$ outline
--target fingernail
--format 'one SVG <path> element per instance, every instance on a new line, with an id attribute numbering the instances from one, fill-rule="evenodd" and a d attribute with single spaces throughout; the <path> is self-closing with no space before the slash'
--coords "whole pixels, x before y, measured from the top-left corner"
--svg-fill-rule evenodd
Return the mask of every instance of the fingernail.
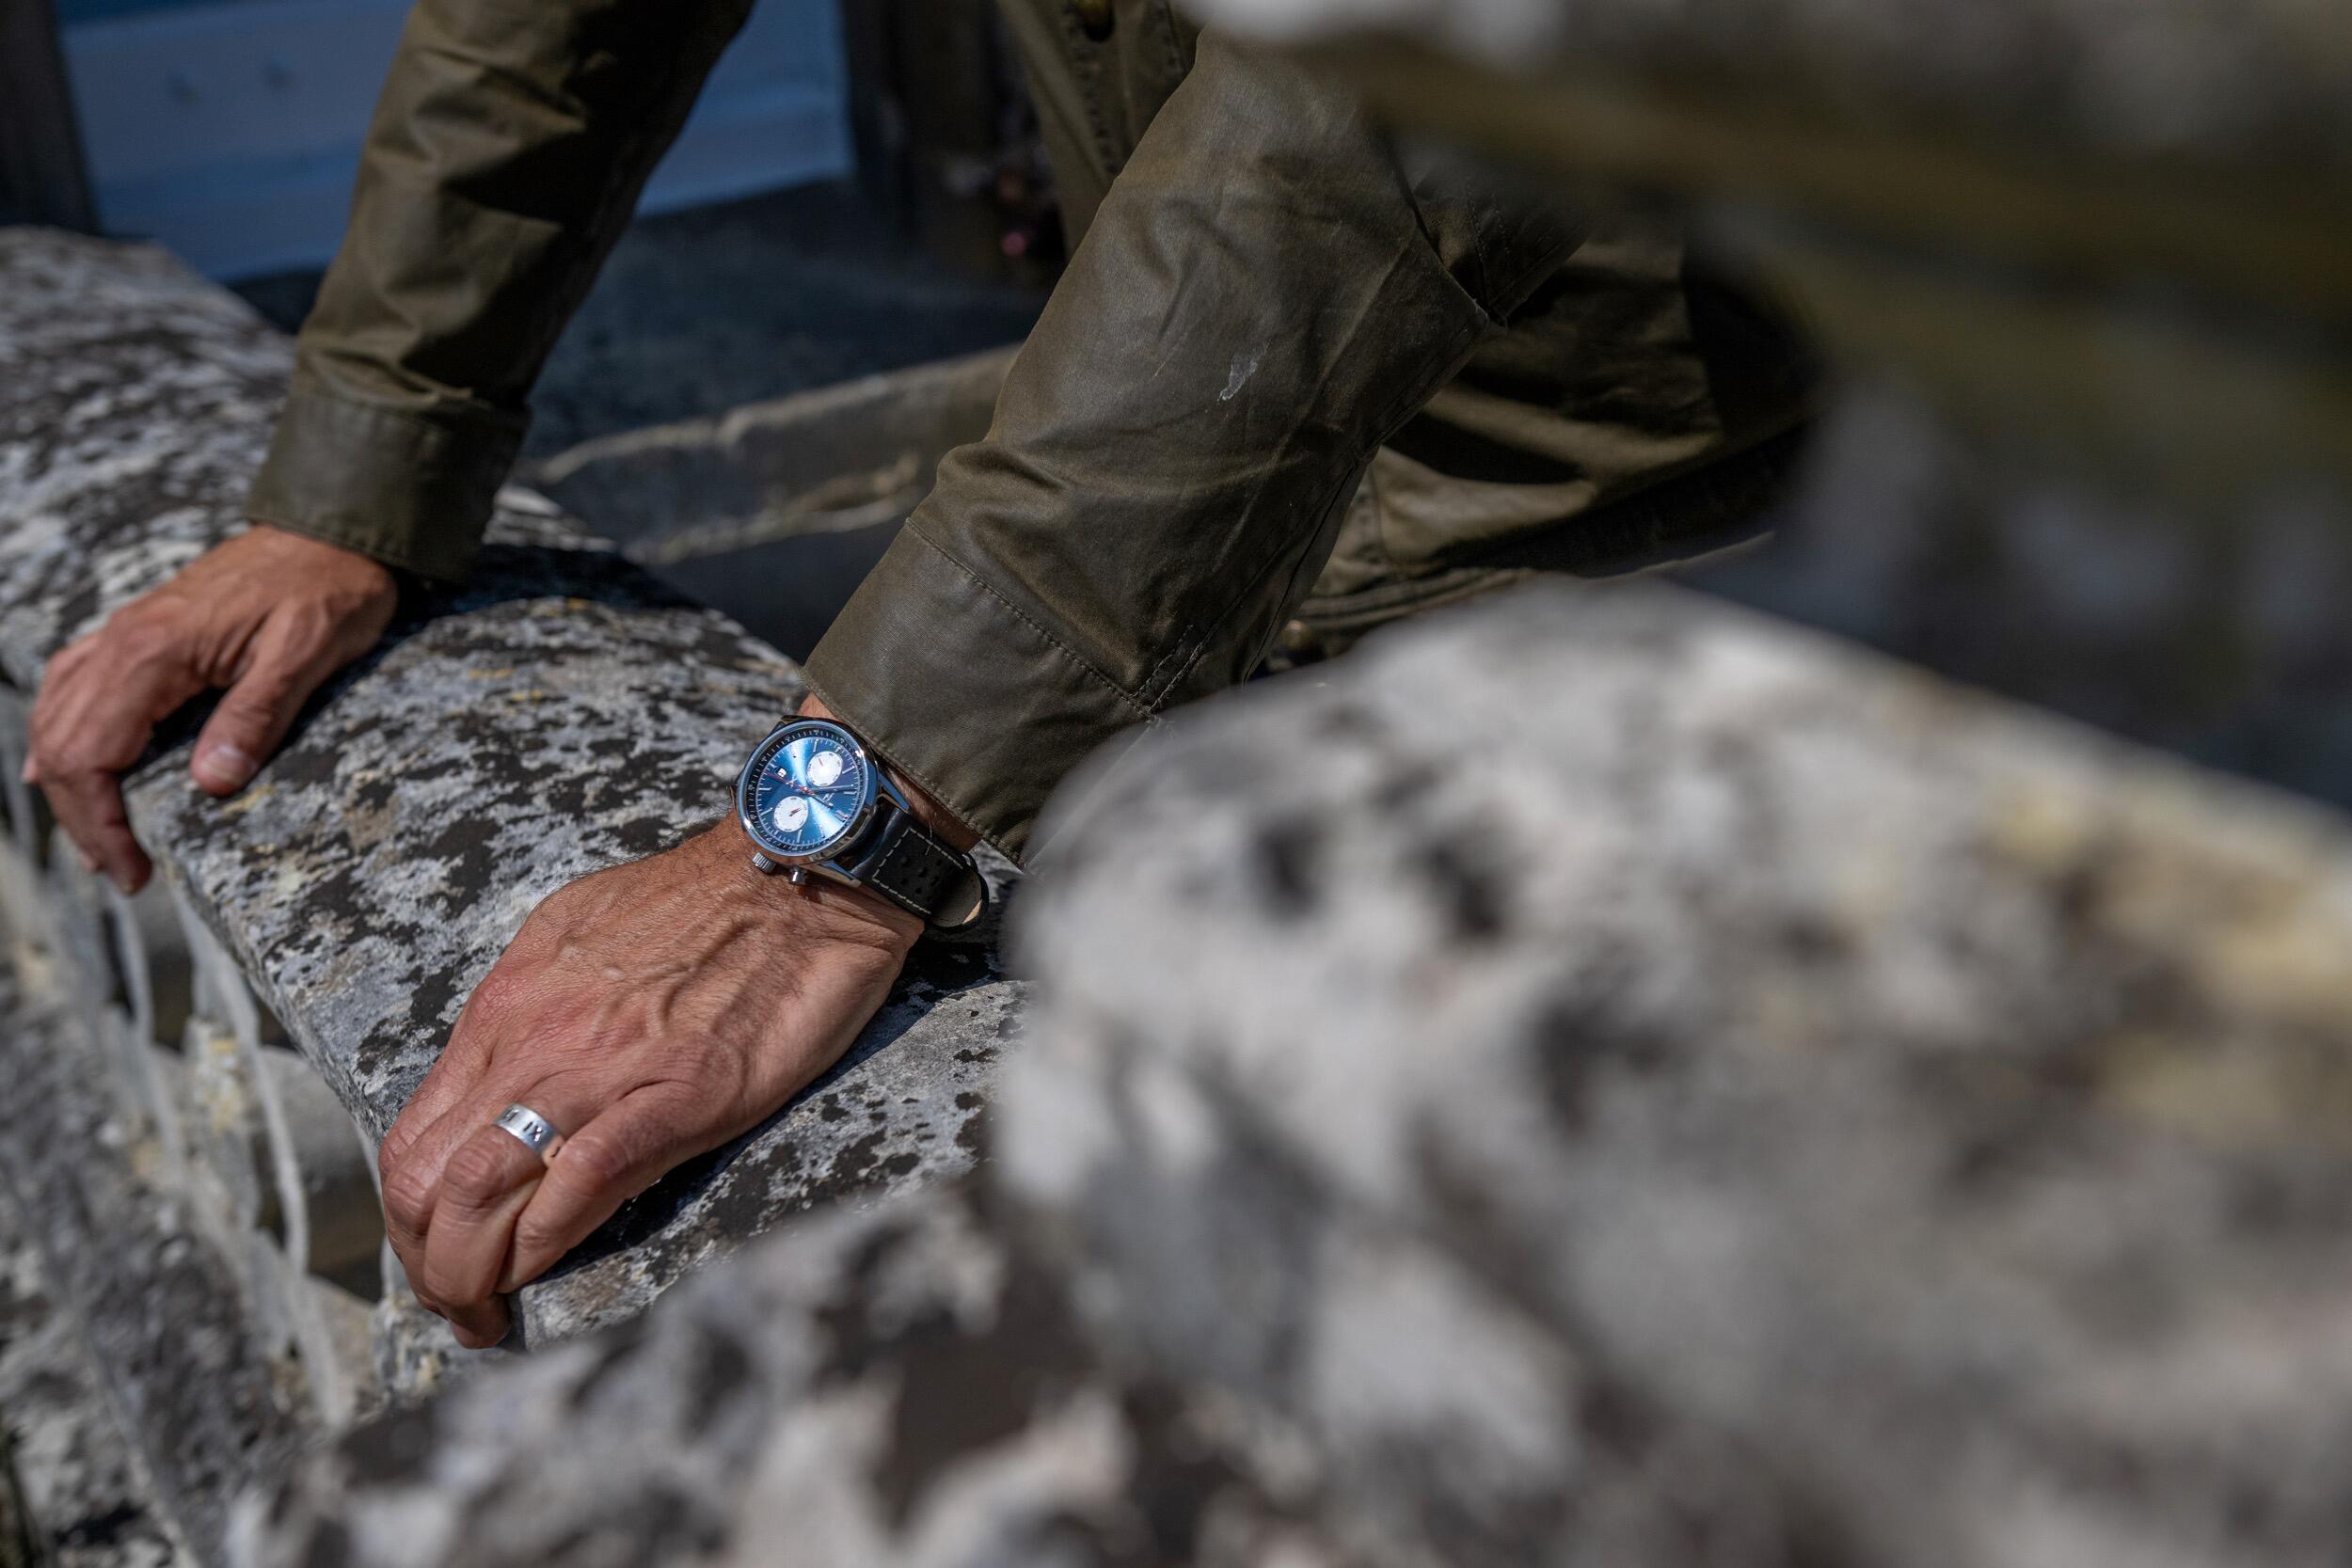
<path id="1" fill-rule="evenodd" d="M 83 868 L 86 872 L 95 874 L 100 870 L 100 862 L 94 854 L 87 850 L 83 850 L 78 854 Z"/>
<path id="2" fill-rule="evenodd" d="M 19 772 L 21 781 L 29 784 L 37 781 L 37 767 L 34 759 L 28 756 Z"/>
<path id="3" fill-rule="evenodd" d="M 258 769 L 258 762 L 238 747 L 225 742 L 213 742 L 199 748 L 192 762 L 192 770 L 199 783 L 209 787 L 236 788 L 248 782 Z"/>

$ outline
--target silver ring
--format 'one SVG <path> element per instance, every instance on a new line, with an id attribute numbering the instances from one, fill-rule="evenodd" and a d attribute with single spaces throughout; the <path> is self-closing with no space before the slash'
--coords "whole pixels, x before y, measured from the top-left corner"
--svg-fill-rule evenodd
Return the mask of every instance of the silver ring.
<path id="1" fill-rule="evenodd" d="M 548 1118 L 519 1102 L 509 1105 L 495 1120 L 494 1125 L 516 1138 L 539 1156 L 543 1163 L 552 1163 L 566 1139 Z"/>

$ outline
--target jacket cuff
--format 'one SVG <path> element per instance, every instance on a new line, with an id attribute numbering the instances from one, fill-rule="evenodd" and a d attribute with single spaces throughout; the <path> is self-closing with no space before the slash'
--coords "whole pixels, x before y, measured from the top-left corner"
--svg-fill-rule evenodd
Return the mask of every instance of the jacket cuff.
<path id="1" fill-rule="evenodd" d="M 279 419 L 270 451 L 255 481 L 246 510 L 252 520 L 334 544 L 428 579 L 452 583 L 465 578 L 522 439 L 522 421 L 480 420 L 455 425 L 341 397 L 297 382 Z"/>
<path id="2" fill-rule="evenodd" d="M 911 523 L 900 533 L 813 652 L 804 669 L 809 687 L 889 764 L 1016 863 L 1025 859 L 1035 822 L 1049 795 L 1078 762 L 1117 736 L 1132 739 L 1153 716 Z"/>

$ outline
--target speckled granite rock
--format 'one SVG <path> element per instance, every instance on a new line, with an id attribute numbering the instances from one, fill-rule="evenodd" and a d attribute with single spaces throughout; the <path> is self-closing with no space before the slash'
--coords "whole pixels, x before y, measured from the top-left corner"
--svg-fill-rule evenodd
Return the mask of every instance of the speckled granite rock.
<path id="1" fill-rule="evenodd" d="M 66 1309 L 51 1294 L 45 1265 L 5 1183 L 0 1183 L 0 1568 L 183 1568 L 191 1557 L 153 1504 L 146 1476 L 119 1426 L 97 1370 L 89 1362 Z"/>
<path id="2" fill-rule="evenodd" d="M 1534 591 L 1372 644 L 1352 670 L 1204 714 L 1074 796 L 1021 934 L 1040 1001 L 994 1124 L 1000 1180 L 1057 1225 L 1096 1327 L 1175 1376 L 1208 1376 L 1302 1421 L 1354 1503 L 1470 1560 L 1588 1560 L 1592 1499 L 1621 1495 L 1612 1462 L 1665 1439 L 1736 1456 L 1707 1538 L 1752 1544 L 1723 1557 L 1693 1544 L 1589 1560 L 2304 1564 L 2328 1560 L 2345 1539 L 2352 1411 L 2352 829 L 2330 817 L 1682 595 Z"/>
<path id="3" fill-rule="evenodd" d="M 655 1562 L 862 1568 L 1009 1568 L 1012 1564 L 1325 1568 L 1413 1561 L 1368 1541 L 1343 1550 L 1318 1523 L 1313 1464 L 1282 1431 L 1216 1395 L 1107 1364 L 1079 1328 L 1062 1279 L 972 1203 L 968 1188 L 949 1185 L 858 1214 L 829 1213 L 682 1288 L 637 1325 L 520 1361 L 342 1438 L 289 1489 L 246 1515 L 234 1560 L 250 1568 L 337 1564 L 443 1568 L 548 1562 L 622 1568 Z"/>
<path id="4" fill-rule="evenodd" d="M 0 1069 L 8 1086 L 0 1101 L 0 1199 L 32 1252 L 12 1263 L 19 1304 L 0 1328 L 0 1415 L 13 1427 L 51 1398 L 77 1400 L 88 1410 L 75 1425 L 46 1427 L 42 1440 L 66 1442 L 69 1451 L 30 1452 L 55 1479 L 56 1496 L 35 1502 L 66 1563 L 163 1564 L 181 1560 L 190 1542 L 204 1560 L 219 1548 L 229 1502 L 242 1490 L 283 1472 L 304 1435 L 283 1367 L 259 1354 L 231 1271 L 197 1239 L 187 1214 L 140 1175 L 155 1156 L 128 1136 L 87 1041 L 58 1014 L 27 1002 L 11 983 L 0 981 Z M 7 1378 L 8 1363 L 29 1354 L 36 1365 L 24 1382 Z M 20 1332 L 39 1343 L 14 1345 Z"/>
<path id="5" fill-rule="evenodd" d="M 1019 934 L 1038 996 L 973 1178 L 878 1215 L 802 1225 L 697 1279 L 625 1336 L 487 1373 L 402 1424 L 358 1433 L 252 1527 L 245 1562 L 273 1568 L 325 1550 L 356 1564 L 535 1562 L 560 1539 L 593 1561 L 1160 1562 L 1185 1528 L 1244 1547 L 1200 1560 L 1638 1564 L 1658 1568 L 2165 1564 L 2296 1568 L 2334 1561 L 2351 1521 L 2341 1479 L 2352 1453 L 2352 827 L 1681 594 L 1535 590 L 1383 636 L 1345 666 L 1268 684 L 1176 722 L 1071 799 Z M 1061 1449 L 1096 1389 L 1094 1369 L 1216 1422 L 1183 1447 L 1257 1481 L 1159 1492 L 1116 1421 Z M 1089 1533 L 1039 1534 L 1040 1513 L 1091 1519 L 1120 1488 L 1152 1499 L 1152 1544 L 1107 1555 Z M 691 1435 L 668 1436 L 716 1386 L 749 1389 Z M 1303 1544 L 1256 1535 L 1268 1516 L 1304 1521 Z M 617 1449 L 594 1433 L 624 1423 L 658 1435 Z"/>
<path id="6" fill-rule="evenodd" d="M 657 850 L 720 815 L 741 750 L 800 692 L 796 670 L 722 617 L 675 599 L 536 496 L 507 491 L 474 582 L 403 622 L 383 648 L 328 692 L 251 788 L 225 805 L 204 800 L 184 781 L 184 732 L 136 777 L 128 793 L 133 822 L 364 1129 L 380 1136 L 432 1061 L 464 998 L 540 896 L 583 872 Z M 28 690 L 53 650 L 238 526 L 245 487 L 264 446 L 289 362 L 288 344 L 230 296 L 189 276 L 162 253 L 21 230 L 0 231 L 0 670 Z M 660 1187 L 628 1211 L 557 1275 L 521 1293 L 524 1338 L 543 1341 L 635 1310 L 688 1266 L 808 1202 L 953 1173 L 970 1163 L 965 1129 L 987 1085 L 1012 995 L 985 944 L 929 947 L 842 1071 L 764 1129 Z"/>

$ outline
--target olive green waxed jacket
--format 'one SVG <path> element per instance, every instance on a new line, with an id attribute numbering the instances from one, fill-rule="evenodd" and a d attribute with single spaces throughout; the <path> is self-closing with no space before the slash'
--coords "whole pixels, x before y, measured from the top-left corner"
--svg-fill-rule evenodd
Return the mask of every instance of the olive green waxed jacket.
<path id="1" fill-rule="evenodd" d="M 1707 278 L 1670 229 L 1623 218 L 1592 222 L 1450 160 L 1391 142 L 1339 90 L 1289 63 L 1199 33 L 1158 0 L 1009 0 L 1077 249 L 1007 384 L 989 436 L 944 462 L 936 487 L 812 656 L 811 684 L 893 764 L 1002 847 L 1020 855 L 1046 795 L 1079 758 L 1184 701 L 1246 679 L 1287 626 L 1322 626 L 1337 641 L 1402 609 L 1446 601 L 1538 567 L 1609 572 L 1706 546 L 1756 513 L 1781 471 L 1811 395 L 1804 357 L 1772 318 Z M 462 577 L 522 436 L 529 388 L 748 4 L 739 0 L 419 0 L 372 126 L 350 228 L 301 336 L 292 393 L 250 503 L 250 515 L 436 578 Z"/>

